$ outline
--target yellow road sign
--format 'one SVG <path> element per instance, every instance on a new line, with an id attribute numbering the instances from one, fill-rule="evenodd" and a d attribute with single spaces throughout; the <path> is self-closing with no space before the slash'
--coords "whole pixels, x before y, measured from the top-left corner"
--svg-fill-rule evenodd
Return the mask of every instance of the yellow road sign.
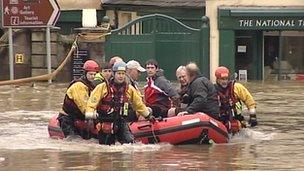
<path id="1" fill-rule="evenodd" d="M 23 64 L 24 62 L 24 55 L 22 54 L 15 54 L 15 63 L 18 64 Z"/>

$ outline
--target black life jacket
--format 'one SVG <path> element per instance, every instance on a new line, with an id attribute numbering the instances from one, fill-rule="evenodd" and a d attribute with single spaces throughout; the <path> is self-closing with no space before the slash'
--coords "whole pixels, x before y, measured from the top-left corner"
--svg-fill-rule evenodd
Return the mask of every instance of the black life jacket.
<path id="1" fill-rule="evenodd" d="M 72 99 L 71 100 L 67 94 L 66 93 L 64 100 L 62 108 L 64 112 L 68 114 L 73 116 L 75 119 L 79 119 L 84 120 L 85 118 L 85 116 L 80 110 L 76 104 Z M 86 85 L 89 89 L 88 96 L 90 96 L 90 94 L 93 90 L 96 87 L 84 76 L 83 76 L 78 79 L 76 79 L 71 82 L 70 83 L 67 89 L 73 85 L 73 84 L 77 82 L 81 82 Z"/>
<path id="2" fill-rule="evenodd" d="M 113 122 L 117 120 L 122 116 L 127 116 L 128 112 L 128 100 L 129 100 L 127 96 L 128 85 L 126 83 L 120 84 L 115 83 L 113 79 L 111 79 L 107 84 L 107 95 L 101 99 L 97 107 L 97 111 L 99 115 L 99 120 L 103 122 Z"/>

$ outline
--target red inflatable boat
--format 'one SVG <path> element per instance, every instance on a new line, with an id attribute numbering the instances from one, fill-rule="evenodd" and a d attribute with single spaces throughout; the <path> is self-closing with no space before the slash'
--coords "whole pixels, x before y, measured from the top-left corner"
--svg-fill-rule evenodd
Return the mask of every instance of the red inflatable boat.
<path id="1" fill-rule="evenodd" d="M 151 143 L 155 143 L 166 142 L 174 145 L 183 144 L 196 144 L 207 143 L 211 140 L 216 143 L 227 143 L 229 139 L 228 133 L 226 127 L 220 122 L 203 113 L 197 113 L 192 115 L 177 116 L 163 119 L 152 124 L 148 121 L 142 121 L 130 123 L 130 128 L 136 139 L 136 141 L 140 141 L 146 144 Z M 59 126 L 59 123 L 56 115 L 49 121 L 48 129 L 50 137 L 55 138 L 64 138 L 63 133 Z M 89 123 L 88 125 L 85 121 L 76 121 L 75 124 L 76 128 L 89 130 L 93 134 L 97 134 L 97 130 L 93 127 L 88 127 Z"/>

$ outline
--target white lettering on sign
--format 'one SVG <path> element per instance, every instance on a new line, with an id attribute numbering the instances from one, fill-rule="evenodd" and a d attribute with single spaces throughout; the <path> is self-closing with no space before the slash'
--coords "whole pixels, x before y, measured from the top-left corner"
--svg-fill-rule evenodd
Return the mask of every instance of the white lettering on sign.
<path id="1" fill-rule="evenodd" d="M 238 22 L 240 27 L 300 27 L 298 26 L 303 27 L 304 25 L 304 20 L 300 19 L 301 20 L 287 19 L 251 19 L 239 19 Z"/>
<path id="2" fill-rule="evenodd" d="M 304 26 L 304 20 L 298 20 L 299 26 Z"/>

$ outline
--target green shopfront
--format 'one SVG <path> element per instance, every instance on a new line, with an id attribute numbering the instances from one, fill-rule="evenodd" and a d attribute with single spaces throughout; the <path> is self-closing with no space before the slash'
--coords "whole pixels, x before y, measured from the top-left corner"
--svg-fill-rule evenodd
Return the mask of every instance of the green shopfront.
<path id="1" fill-rule="evenodd" d="M 241 70 L 246 70 L 248 79 L 253 80 L 280 80 L 284 79 L 291 80 L 299 80 L 304 79 L 304 8 L 248 8 L 244 7 L 240 8 L 232 7 L 220 7 L 218 10 L 218 16 L 219 39 L 220 43 L 219 48 L 219 65 L 225 65 L 237 73 Z"/>

